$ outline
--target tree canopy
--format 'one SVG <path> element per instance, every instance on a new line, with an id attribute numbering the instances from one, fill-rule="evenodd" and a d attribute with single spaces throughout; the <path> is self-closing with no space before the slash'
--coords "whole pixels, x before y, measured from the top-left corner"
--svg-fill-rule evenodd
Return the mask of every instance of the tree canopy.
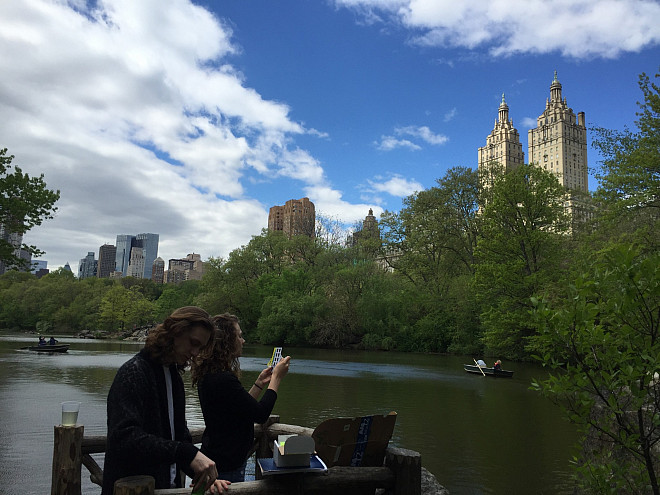
<path id="1" fill-rule="evenodd" d="M 0 265 L 4 264 L 5 267 L 25 267 L 27 261 L 15 254 L 16 246 L 7 240 L 11 234 L 23 235 L 32 228 L 41 224 L 44 220 L 52 218 L 54 213 L 57 209 L 54 205 L 60 196 L 59 190 L 55 191 L 48 189 L 42 173 L 39 177 L 31 177 L 16 166 L 12 167 L 13 155 L 7 155 L 7 149 L 0 149 L 0 228 L 4 233 L 4 238 L 0 236 Z M 19 246 L 33 256 L 38 256 L 44 253 L 35 246 L 24 244 Z"/>

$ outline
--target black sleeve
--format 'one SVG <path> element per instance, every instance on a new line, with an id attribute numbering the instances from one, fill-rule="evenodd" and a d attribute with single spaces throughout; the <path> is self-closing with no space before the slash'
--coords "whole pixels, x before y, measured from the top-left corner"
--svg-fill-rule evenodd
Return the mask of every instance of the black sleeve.
<path id="1" fill-rule="evenodd" d="M 233 414 L 243 417 L 257 423 L 263 423 L 269 418 L 277 398 L 277 393 L 270 389 L 266 390 L 259 401 L 253 398 L 244 388 L 236 376 L 229 372 L 220 372 L 205 376 L 200 385 L 203 389 L 204 408 L 231 408 Z"/>

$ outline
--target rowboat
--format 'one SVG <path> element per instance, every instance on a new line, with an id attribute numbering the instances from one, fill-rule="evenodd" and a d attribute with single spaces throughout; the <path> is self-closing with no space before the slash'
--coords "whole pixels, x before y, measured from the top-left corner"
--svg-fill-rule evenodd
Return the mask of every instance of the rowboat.
<path id="1" fill-rule="evenodd" d="M 496 370 L 493 368 L 484 367 L 480 367 L 476 365 L 468 364 L 464 364 L 464 368 L 466 372 L 488 376 L 507 378 L 511 378 L 514 372 L 506 370 Z"/>
<path id="2" fill-rule="evenodd" d="M 22 349 L 39 352 L 46 353 L 62 353 L 67 352 L 70 346 L 69 344 L 60 344 L 50 345 L 46 345 L 38 346 L 33 346 L 23 347 Z"/>

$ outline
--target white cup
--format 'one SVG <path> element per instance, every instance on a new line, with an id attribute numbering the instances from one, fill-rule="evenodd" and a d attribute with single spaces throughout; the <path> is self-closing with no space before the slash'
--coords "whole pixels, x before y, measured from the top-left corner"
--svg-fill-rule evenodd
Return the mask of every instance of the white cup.
<path id="1" fill-rule="evenodd" d="M 81 403 L 76 401 L 66 401 L 62 403 L 62 420 L 61 422 L 62 426 L 75 426 L 76 424 L 79 411 Z"/>

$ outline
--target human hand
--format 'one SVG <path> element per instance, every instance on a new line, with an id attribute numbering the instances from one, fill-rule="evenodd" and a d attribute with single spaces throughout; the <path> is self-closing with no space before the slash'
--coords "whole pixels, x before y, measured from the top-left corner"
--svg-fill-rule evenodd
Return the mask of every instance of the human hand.
<path id="1" fill-rule="evenodd" d="M 231 485 L 231 481 L 216 479 L 208 490 L 196 492 L 194 488 L 193 489 L 191 495 L 204 494 L 208 493 L 213 495 L 220 494 L 224 493 L 229 490 L 229 485 Z M 192 483 L 190 486 L 193 487 Z"/>
<path id="2" fill-rule="evenodd" d="M 200 451 L 198 451 L 190 465 L 191 469 L 194 471 L 193 486 L 193 493 L 198 492 L 203 493 L 215 484 L 218 473 L 215 463 Z"/>
<path id="3" fill-rule="evenodd" d="M 212 494 L 220 494 L 224 493 L 229 490 L 229 485 L 231 485 L 231 481 L 221 480 L 216 480 L 212 486 L 210 490 L 211 495 Z"/>
<path id="4" fill-rule="evenodd" d="M 289 369 L 290 360 L 290 356 L 286 356 L 285 358 L 281 359 L 279 363 L 275 366 L 273 370 L 273 374 L 276 378 L 280 379 L 284 377 L 288 373 Z"/>
<path id="5" fill-rule="evenodd" d="M 263 388 L 270 382 L 272 375 L 273 371 L 273 367 L 268 367 L 262 371 L 259 375 L 255 383 Z"/>

